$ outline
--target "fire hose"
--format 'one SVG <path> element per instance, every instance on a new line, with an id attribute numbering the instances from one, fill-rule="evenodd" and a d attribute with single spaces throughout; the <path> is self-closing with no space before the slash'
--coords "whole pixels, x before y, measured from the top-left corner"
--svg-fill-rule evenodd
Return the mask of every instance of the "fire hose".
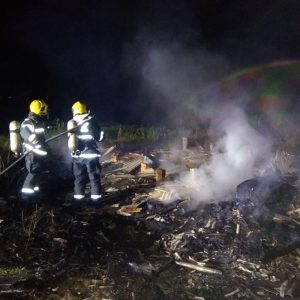
<path id="1" fill-rule="evenodd" d="M 84 123 L 88 121 L 94 117 L 92 116 L 90 116 L 86 119 L 85 119 L 79 124 L 73 128 L 69 130 L 66 130 L 58 134 L 51 137 L 45 141 L 47 143 L 64 135 L 68 133 L 72 132 L 77 128 L 79 127 Z M 7 168 L 0 172 L 0 176 L 7 172 L 9 170 L 25 158 L 28 154 L 32 152 L 32 150 L 28 150 L 30 151 L 25 151 L 20 157 L 7 167 Z"/>

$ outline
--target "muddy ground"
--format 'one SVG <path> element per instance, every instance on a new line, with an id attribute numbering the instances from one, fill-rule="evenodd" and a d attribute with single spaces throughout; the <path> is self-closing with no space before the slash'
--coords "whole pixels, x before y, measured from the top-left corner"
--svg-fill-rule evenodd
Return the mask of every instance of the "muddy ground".
<path id="1" fill-rule="evenodd" d="M 277 182 L 275 192 L 262 199 L 241 196 L 238 200 L 235 196 L 220 202 L 203 204 L 191 210 L 191 199 L 182 197 L 171 202 L 162 182 L 175 181 L 177 172 L 189 167 L 186 160 L 173 165 L 173 169 L 167 170 L 165 181 L 157 182 L 155 178 L 155 160 L 150 163 L 139 153 L 119 153 L 109 156 L 103 163 L 102 181 L 105 193 L 103 202 L 100 207 L 93 207 L 87 204 L 82 207 L 73 207 L 72 194 L 66 187 L 61 194 L 56 186 L 38 203 L 22 207 L 15 195 L 0 198 L 0 299 L 300 299 L 300 204 L 299 183 L 296 179 Z M 191 164 L 195 164 L 198 158 L 193 160 L 190 153 L 185 153 Z M 259 204 L 263 209 L 263 215 L 258 215 L 255 207 Z M 141 173 L 141 165 L 144 161 L 145 170 Z M 169 152 L 162 151 L 165 159 Z"/>

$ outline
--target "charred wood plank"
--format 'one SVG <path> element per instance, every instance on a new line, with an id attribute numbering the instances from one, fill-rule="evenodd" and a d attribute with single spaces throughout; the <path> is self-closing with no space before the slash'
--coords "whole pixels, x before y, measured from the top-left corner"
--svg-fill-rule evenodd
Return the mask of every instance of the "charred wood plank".
<path id="1" fill-rule="evenodd" d="M 201 272 L 205 273 L 212 274 L 222 275 L 222 271 L 208 267 L 204 266 L 201 266 L 197 264 L 194 264 L 185 262 L 175 261 L 176 264 L 187 268 L 195 270 Z"/>

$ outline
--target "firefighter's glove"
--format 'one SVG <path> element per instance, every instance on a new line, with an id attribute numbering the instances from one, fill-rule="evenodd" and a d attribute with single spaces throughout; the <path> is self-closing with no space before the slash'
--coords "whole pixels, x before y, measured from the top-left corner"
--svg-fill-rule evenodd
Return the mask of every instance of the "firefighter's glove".
<path id="1" fill-rule="evenodd" d="M 100 142 L 103 141 L 104 137 L 104 131 L 101 131 L 100 134 L 99 140 Z"/>
<path id="2" fill-rule="evenodd" d="M 23 153 L 17 152 L 13 152 L 13 156 L 16 158 L 19 158 L 22 154 Z"/>
<path id="3" fill-rule="evenodd" d="M 39 142 L 36 134 L 34 133 L 33 133 L 28 137 L 28 141 L 31 145 L 35 145 L 39 143 L 37 142 Z"/>
<path id="4" fill-rule="evenodd" d="M 80 150 L 75 150 L 77 151 L 72 151 L 71 155 L 74 157 L 80 156 L 81 152 Z"/>

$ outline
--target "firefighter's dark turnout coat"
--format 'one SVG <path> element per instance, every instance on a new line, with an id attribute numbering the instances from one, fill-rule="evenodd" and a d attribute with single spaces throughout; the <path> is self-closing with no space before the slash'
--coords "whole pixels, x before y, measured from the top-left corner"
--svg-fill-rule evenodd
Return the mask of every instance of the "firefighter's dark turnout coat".
<path id="1" fill-rule="evenodd" d="M 97 141 L 101 140 L 101 130 L 93 118 L 87 121 L 84 121 L 89 118 L 89 114 L 80 114 L 74 116 L 73 118 L 79 126 L 83 121 L 84 123 L 77 128 L 78 147 L 77 151 L 72 153 L 73 167 L 73 173 L 75 178 L 74 185 L 74 198 L 79 200 L 84 198 L 86 184 L 90 181 L 91 193 L 91 199 L 96 201 L 102 197 L 101 192 L 102 192 L 101 188 L 100 173 L 101 175 L 100 154 L 97 148 Z"/>
<path id="2" fill-rule="evenodd" d="M 45 156 L 47 156 L 48 152 L 47 146 L 45 140 L 46 119 L 35 114 L 30 112 L 27 118 L 22 122 L 20 132 L 22 139 L 23 151 L 28 153 L 25 158 L 26 164 L 26 168 L 28 172 L 26 177 L 21 191 L 22 195 L 31 195 L 36 193 L 39 191 L 40 187 L 41 174 L 46 171 Z"/>

